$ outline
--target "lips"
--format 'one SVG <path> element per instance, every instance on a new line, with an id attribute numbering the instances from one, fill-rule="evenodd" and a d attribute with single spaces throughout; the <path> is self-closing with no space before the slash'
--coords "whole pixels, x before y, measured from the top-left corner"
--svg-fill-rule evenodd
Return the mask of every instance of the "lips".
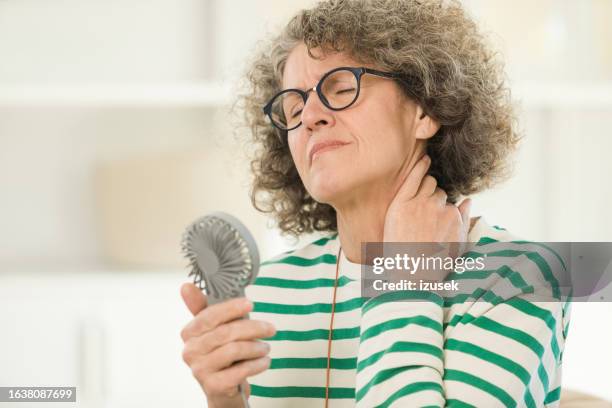
<path id="1" fill-rule="evenodd" d="M 347 144 L 349 143 L 339 141 L 337 140 L 332 140 L 330 141 L 329 141 L 317 143 L 311 148 L 309 155 L 309 159 L 311 163 L 313 158 L 314 154 L 322 150 L 330 150 Z"/>

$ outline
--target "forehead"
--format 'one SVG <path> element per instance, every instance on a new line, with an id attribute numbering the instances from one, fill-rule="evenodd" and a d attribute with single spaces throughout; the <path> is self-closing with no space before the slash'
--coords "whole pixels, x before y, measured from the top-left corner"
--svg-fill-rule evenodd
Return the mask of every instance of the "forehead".
<path id="1" fill-rule="evenodd" d="M 283 73 L 282 86 L 283 89 L 292 88 L 305 89 L 314 86 L 319 79 L 327 72 L 339 66 L 359 66 L 360 63 L 345 53 L 329 53 L 321 59 L 315 59 L 309 56 L 307 48 L 304 43 L 300 43 L 291 51 L 287 59 Z M 319 49 L 313 49 L 312 52 L 317 58 L 323 55 Z"/>

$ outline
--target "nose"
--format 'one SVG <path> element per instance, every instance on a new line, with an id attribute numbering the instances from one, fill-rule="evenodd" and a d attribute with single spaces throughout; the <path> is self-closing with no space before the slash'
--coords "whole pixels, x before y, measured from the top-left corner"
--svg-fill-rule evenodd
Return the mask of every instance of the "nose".
<path id="1" fill-rule="evenodd" d="M 334 120 L 333 112 L 324 105 L 318 95 L 315 88 L 310 91 L 302 112 L 302 118 L 301 116 L 302 124 L 310 131 L 312 131 L 325 126 L 331 125 Z"/>

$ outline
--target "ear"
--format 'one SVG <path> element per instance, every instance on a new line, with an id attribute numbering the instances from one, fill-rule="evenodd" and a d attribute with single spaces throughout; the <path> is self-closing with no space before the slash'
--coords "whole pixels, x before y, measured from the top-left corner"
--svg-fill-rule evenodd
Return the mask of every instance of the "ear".
<path id="1" fill-rule="evenodd" d="M 440 124 L 424 112 L 421 106 L 418 104 L 416 105 L 415 122 L 415 138 L 424 140 L 432 137 L 440 129 Z"/>

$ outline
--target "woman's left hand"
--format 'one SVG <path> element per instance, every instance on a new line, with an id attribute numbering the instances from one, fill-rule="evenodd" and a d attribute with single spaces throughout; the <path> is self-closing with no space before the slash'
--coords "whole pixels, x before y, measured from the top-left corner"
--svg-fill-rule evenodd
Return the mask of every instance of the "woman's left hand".
<path id="1" fill-rule="evenodd" d="M 414 166 L 406 177 L 388 208 L 385 218 L 383 240 L 385 242 L 421 242 L 426 243 L 437 242 L 441 243 L 458 242 L 466 242 L 469 229 L 470 219 L 469 215 L 471 204 L 471 199 L 467 198 L 458 206 L 447 202 L 447 193 L 437 186 L 436 178 L 426 174 L 432 160 L 425 154 Z"/>

